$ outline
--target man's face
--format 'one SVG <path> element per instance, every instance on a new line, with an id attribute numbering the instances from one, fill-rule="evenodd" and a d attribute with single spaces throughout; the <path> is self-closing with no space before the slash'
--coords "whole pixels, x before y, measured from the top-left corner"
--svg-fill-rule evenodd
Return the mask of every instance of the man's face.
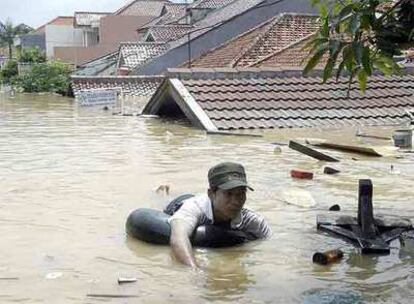
<path id="1" fill-rule="evenodd" d="M 238 216 L 246 200 L 246 187 L 238 187 L 229 190 L 225 190 L 219 189 L 215 192 L 209 191 L 210 198 L 213 202 L 214 206 L 214 210 L 217 216 L 222 220 L 232 220 Z"/>

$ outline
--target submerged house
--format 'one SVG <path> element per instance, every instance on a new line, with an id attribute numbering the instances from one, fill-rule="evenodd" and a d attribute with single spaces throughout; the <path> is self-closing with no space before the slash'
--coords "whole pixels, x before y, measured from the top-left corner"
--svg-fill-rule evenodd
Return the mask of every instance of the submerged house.
<path id="1" fill-rule="evenodd" d="M 405 75 L 387 77 L 379 75 L 370 77 L 365 94 L 361 92 L 357 83 L 352 85 L 348 95 L 348 78 L 341 78 L 338 82 L 332 81 L 322 84 L 322 78 L 316 74 L 310 77 L 301 77 L 302 69 L 243 68 L 233 69 L 226 68 L 208 69 L 173 69 L 143 110 L 143 114 L 152 114 L 164 117 L 184 118 L 190 121 L 193 126 L 209 131 L 247 129 L 260 129 L 310 127 L 336 128 L 345 126 L 366 125 L 393 125 L 410 122 L 407 110 L 414 108 L 414 65 L 404 70 Z"/>

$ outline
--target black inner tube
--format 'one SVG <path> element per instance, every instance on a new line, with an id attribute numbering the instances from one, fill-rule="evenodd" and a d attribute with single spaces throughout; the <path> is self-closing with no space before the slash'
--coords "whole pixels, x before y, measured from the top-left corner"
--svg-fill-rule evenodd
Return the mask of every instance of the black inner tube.
<path id="1" fill-rule="evenodd" d="M 141 208 L 134 211 L 130 214 L 126 222 L 126 230 L 128 234 L 140 240 L 155 244 L 170 244 L 170 239 L 171 229 L 168 220 L 171 216 L 165 212 L 172 214 L 177 211 L 185 200 L 194 195 L 183 195 L 172 201 L 167 207 L 164 212 L 155 209 Z M 202 225 L 196 229 L 191 238 L 192 245 L 198 247 L 211 247 L 215 248 L 231 246 L 241 244 L 252 239 L 252 237 L 243 232 L 238 230 L 228 229 L 215 225 Z"/>

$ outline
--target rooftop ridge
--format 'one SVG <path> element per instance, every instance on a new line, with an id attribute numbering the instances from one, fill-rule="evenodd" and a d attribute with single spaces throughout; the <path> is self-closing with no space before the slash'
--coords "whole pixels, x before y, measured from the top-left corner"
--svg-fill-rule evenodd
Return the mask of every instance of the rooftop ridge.
<path id="1" fill-rule="evenodd" d="M 299 67 L 292 67 L 280 67 L 276 68 L 272 67 L 255 68 L 251 67 L 245 68 L 190 68 L 192 69 L 184 68 L 171 68 L 167 70 L 167 77 L 171 78 L 188 79 L 231 79 L 266 78 L 290 78 L 297 77 L 304 78 L 321 77 L 323 74 L 323 69 L 315 69 L 306 77 L 303 76 L 303 68 Z M 401 73 L 404 75 L 409 75 L 414 76 L 414 64 L 408 64 L 401 69 Z M 375 71 L 372 75 L 377 76 L 384 75 L 378 71 Z"/>
<path id="2" fill-rule="evenodd" d="M 268 39 L 271 34 L 272 36 L 273 30 L 277 31 L 277 26 L 283 26 L 283 22 L 288 21 L 290 17 L 291 18 L 296 17 L 307 17 L 311 18 L 311 17 L 316 19 L 319 16 L 312 14 L 305 14 L 285 12 L 286 13 L 279 14 L 280 18 L 275 19 L 264 32 L 260 35 L 259 35 L 255 41 L 245 53 L 239 58 L 234 63 L 234 67 L 235 66 L 240 63 L 241 60 L 247 55 L 251 52 L 255 50 L 255 48 L 265 47 L 266 42 L 271 42 L 271 39 Z M 255 63 L 259 61 L 264 58 L 259 58 Z M 249 64 L 246 66 L 250 66 L 253 64 Z M 275 52 L 279 51 L 280 50 L 276 50 Z M 264 57 L 268 57 L 268 54 L 267 56 Z"/>
<path id="3" fill-rule="evenodd" d="M 259 36 L 255 38 L 249 46 L 248 45 L 242 53 L 231 62 L 230 67 L 235 67 L 240 60 L 250 51 L 254 48 L 257 43 L 262 40 L 262 39 L 269 31 L 275 24 L 282 20 L 285 14 L 286 13 L 281 13 L 270 20 L 270 23 L 266 25 L 266 29 Z"/>
<path id="4" fill-rule="evenodd" d="M 253 67 L 263 62 L 272 57 L 282 53 L 305 41 L 309 39 L 317 33 L 315 32 L 311 34 L 308 34 L 310 35 L 304 37 L 299 40 L 294 42 L 289 45 L 266 56 L 248 65 L 248 67 Z"/>

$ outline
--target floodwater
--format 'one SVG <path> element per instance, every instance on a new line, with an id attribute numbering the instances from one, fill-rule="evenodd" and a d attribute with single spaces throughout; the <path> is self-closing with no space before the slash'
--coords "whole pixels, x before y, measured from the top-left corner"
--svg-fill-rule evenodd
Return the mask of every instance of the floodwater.
<path id="1" fill-rule="evenodd" d="M 374 213 L 401 215 L 414 219 L 414 170 L 412 153 L 399 160 L 393 154 L 383 158 L 370 158 L 330 151 L 331 155 L 341 158 L 341 162 L 333 165 L 343 171 L 338 177 L 321 174 L 325 164 L 282 146 L 282 153 L 275 153 L 273 142 L 299 137 L 321 137 L 347 142 L 355 140 L 355 129 L 326 131 L 316 130 L 276 130 L 262 132 L 263 138 L 220 136 L 209 136 L 185 124 L 144 118 L 116 116 L 99 108 L 80 108 L 70 99 L 46 95 L 18 95 L 12 98 L 0 93 L 0 303 L 167 303 L 230 303 L 412 303 L 414 296 L 414 242 L 407 238 L 404 248 L 395 240 L 390 256 L 361 256 L 352 245 L 316 231 L 316 215 L 339 203 L 344 210 L 356 213 L 358 178 L 370 178 L 374 181 Z M 227 249 L 197 249 L 194 254 L 202 266 L 200 272 L 194 272 L 175 262 L 168 247 L 151 245 L 129 238 L 125 234 L 124 225 L 129 212 L 139 207 L 163 208 L 169 200 L 182 193 L 206 192 L 208 168 L 223 160 L 242 162 L 246 167 L 249 180 L 255 191 L 248 193 L 247 205 L 264 215 L 274 231 L 272 239 Z M 343 260 L 330 266 L 319 266 L 312 263 L 313 252 L 337 248 L 346 252 Z M 295 190 L 308 191 L 316 201 L 315 207 L 293 199 L 287 204 L 282 193 Z M 288 174 L 293 167 L 307 169 L 315 172 L 315 179 L 310 181 L 294 180 Z M 168 184 L 172 188 L 169 196 L 157 195 L 154 190 L 161 184 Z M 136 283 L 117 285 L 118 277 L 136 277 Z M 391 135 L 391 128 L 363 130 L 383 135 Z M 132 296 L 136 298 L 105 298 L 92 295 Z M 376 140 L 372 144 L 387 145 L 391 143 Z"/>

